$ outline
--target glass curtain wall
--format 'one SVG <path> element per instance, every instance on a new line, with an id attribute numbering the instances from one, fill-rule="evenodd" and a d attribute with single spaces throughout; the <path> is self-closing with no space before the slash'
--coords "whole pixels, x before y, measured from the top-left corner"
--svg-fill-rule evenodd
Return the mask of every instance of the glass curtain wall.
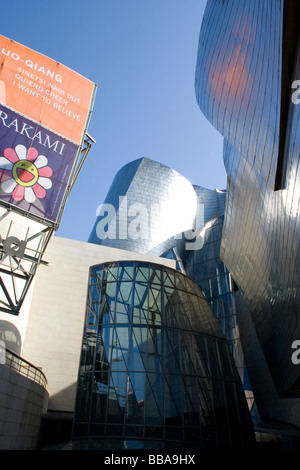
<path id="1" fill-rule="evenodd" d="M 114 440 L 120 448 L 130 445 L 139 447 L 176 448 L 196 447 L 205 449 L 218 448 L 250 448 L 253 443 L 252 428 L 242 386 L 225 339 L 221 333 L 220 328 L 198 286 L 180 272 L 159 265 L 137 262 L 118 262 L 91 267 L 86 319 L 79 376 L 73 438 Z"/>

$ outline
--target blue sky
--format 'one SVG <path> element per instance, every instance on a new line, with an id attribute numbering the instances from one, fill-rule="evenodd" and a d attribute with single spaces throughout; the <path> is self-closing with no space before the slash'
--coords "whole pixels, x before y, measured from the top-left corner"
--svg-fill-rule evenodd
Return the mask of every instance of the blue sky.
<path id="1" fill-rule="evenodd" d="M 97 94 L 88 132 L 96 141 L 90 152 L 67 203 L 57 235 L 86 242 L 94 224 L 98 205 L 102 203 L 117 171 L 125 164 L 140 157 L 146 157 L 170 166 L 192 182 L 211 189 L 226 189 L 226 176 L 222 156 L 222 138 L 203 115 L 197 104 L 194 90 L 195 70 L 199 33 L 206 0 L 52 0 L 48 3 L 37 0 L 7 2 L 1 1 L 1 34 L 37 51 L 69 67 L 97 84 Z"/>

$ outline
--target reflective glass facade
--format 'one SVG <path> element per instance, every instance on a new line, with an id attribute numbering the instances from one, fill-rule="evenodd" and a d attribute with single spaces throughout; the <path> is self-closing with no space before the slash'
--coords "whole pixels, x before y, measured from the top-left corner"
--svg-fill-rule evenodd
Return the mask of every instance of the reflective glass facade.
<path id="1" fill-rule="evenodd" d="M 295 99 L 294 81 L 300 79 L 298 27 L 294 27 L 299 15 L 297 2 L 278 0 L 262 1 L 258 0 L 238 1 L 208 0 L 200 33 L 195 85 L 197 98 L 200 108 L 208 119 L 224 136 L 224 160 L 228 178 L 225 215 L 221 247 L 221 257 L 239 288 L 236 300 L 242 303 L 240 322 L 243 332 L 243 347 L 250 376 L 260 413 L 266 419 L 299 425 L 300 374 L 298 365 L 292 362 L 292 342 L 300 339 L 300 284 L 300 228 L 299 221 L 300 183 L 299 162 L 300 144 L 299 119 L 300 115 L 299 100 Z M 287 31 L 294 40 L 287 41 Z"/>
<path id="2" fill-rule="evenodd" d="M 81 438 L 115 440 L 121 449 L 125 442 L 138 447 L 175 448 L 219 449 L 249 448 L 253 446 L 252 427 L 242 386 L 227 343 L 213 314 L 198 285 L 182 273 L 160 265 L 136 262 L 118 262 L 91 267 L 86 319 L 80 368 L 73 438 Z"/>

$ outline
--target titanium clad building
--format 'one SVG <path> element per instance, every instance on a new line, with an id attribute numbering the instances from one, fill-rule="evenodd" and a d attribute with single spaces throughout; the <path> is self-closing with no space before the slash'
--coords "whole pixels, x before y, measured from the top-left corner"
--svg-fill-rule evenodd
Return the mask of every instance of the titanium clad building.
<path id="1" fill-rule="evenodd" d="M 299 164 L 300 144 L 300 110 L 298 92 L 300 74 L 299 35 L 299 2 L 278 0 L 263 1 L 257 0 L 208 0 L 200 33 L 195 85 L 198 103 L 205 116 L 224 137 L 224 160 L 228 178 L 226 206 L 221 247 L 221 257 L 239 288 L 236 298 L 245 302 L 240 324 L 244 328 L 243 335 L 247 366 L 261 416 L 265 419 L 281 421 L 299 426 L 300 367 L 292 361 L 292 343 L 300 339 L 300 224 L 299 220 L 300 182 Z"/>
<path id="2" fill-rule="evenodd" d="M 188 232 L 194 228 L 195 216 L 197 209 L 197 196 L 191 183 L 176 171 L 158 162 L 146 158 L 142 158 L 129 163 L 120 169 L 114 179 L 103 204 L 98 209 L 98 216 L 94 227 L 88 241 L 94 243 L 142 253 L 146 253 L 159 256 L 176 246 L 181 251 L 185 240 L 184 232 Z"/>

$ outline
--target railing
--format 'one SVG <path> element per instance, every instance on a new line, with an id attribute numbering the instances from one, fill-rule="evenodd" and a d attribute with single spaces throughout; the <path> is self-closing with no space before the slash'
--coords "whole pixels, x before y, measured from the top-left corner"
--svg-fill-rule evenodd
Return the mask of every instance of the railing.
<path id="1" fill-rule="evenodd" d="M 0 363 L 4 364 L 13 370 L 37 383 L 45 388 L 47 384 L 47 380 L 45 374 L 41 370 L 19 356 L 15 353 L 6 348 L 2 351 L 1 359 Z"/>

